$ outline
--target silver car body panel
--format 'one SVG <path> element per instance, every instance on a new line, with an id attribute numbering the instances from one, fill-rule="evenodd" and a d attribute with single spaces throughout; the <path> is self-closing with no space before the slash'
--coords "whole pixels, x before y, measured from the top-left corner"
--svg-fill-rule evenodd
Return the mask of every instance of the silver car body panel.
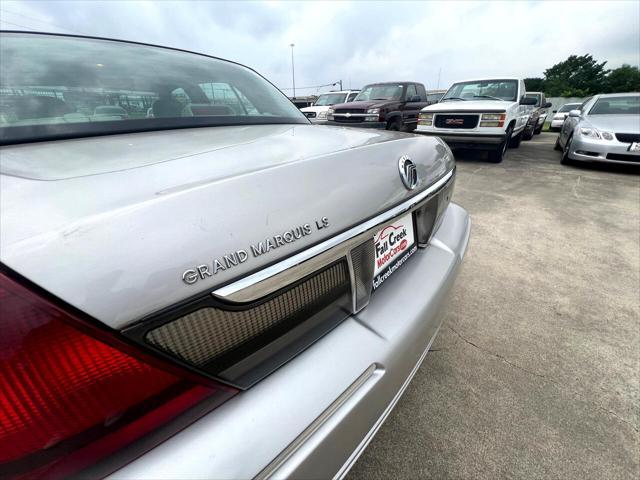
<path id="1" fill-rule="evenodd" d="M 112 327 L 120 329 L 147 315 L 196 294 L 215 289 L 314 246 L 404 202 L 430 187 L 454 167 L 450 151 L 440 139 L 391 132 L 340 128 L 320 128 L 310 125 L 270 125 L 262 126 L 221 127 L 152 132 L 7 146 L 2 147 L 0 158 L 0 212 L 3 224 L 0 233 L 0 261 L 56 296 Z M 303 224 L 311 224 L 324 216 L 330 221 L 328 227 L 188 286 L 182 281 L 182 272 Z M 409 155 L 417 166 L 419 183 L 415 190 L 407 191 L 398 174 L 398 156 Z"/>
<path id="2" fill-rule="evenodd" d="M 442 322 L 442 310 L 466 250 L 470 229 L 470 221 L 466 211 L 452 203 L 444 213 L 443 220 L 428 247 L 420 250 L 372 296 L 369 306 L 359 313 L 350 317 L 315 344 L 249 390 L 241 393 L 190 426 L 113 474 L 110 478 L 124 479 L 199 478 L 233 479 L 242 478 L 339 478 L 345 475 L 390 412 L 423 359 Z"/>
<path id="3" fill-rule="evenodd" d="M 633 95 L 640 96 L 637 92 L 629 94 L 608 94 L 593 96 L 584 106 L 579 117 L 568 116 L 563 123 L 559 136 L 559 145 L 564 148 L 568 140 L 572 138 L 568 156 L 572 160 L 594 162 L 606 162 L 622 164 L 638 165 L 640 161 L 640 152 L 629 152 L 630 142 L 620 142 L 615 136 L 616 133 L 635 134 L 640 135 L 640 115 L 589 115 L 589 110 L 599 99 Z M 614 140 L 596 139 L 579 134 L 581 128 L 594 128 L 599 131 L 608 132 L 614 134 Z M 612 159 L 606 157 L 610 154 L 628 156 L 630 160 Z"/>
<path id="4" fill-rule="evenodd" d="M 346 255 L 349 249 L 373 236 L 376 230 L 380 225 L 393 219 L 434 194 L 451 180 L 455 170 L 451 170 L 436 182 L 419 194 L 363 223 L 284 260 L 214 291 L 212 295 L 235 302 L 246 302 L 255 300 L 272 292 L 283 285 L 303 277 L 307 274 Z M 278 275 L 285 273 L 289 280 L 284 282 L 278 279 Z M 313 258 L 315 266 L 305 267 L 306 263 Z M 301 273 L 293 273 L 299 269 Z"/>

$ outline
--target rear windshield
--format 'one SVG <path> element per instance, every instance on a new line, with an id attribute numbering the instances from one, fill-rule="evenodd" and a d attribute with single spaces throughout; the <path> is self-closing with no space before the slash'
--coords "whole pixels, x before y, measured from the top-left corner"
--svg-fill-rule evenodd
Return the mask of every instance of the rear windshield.
<path id="1" fill-rule="evenodd" d="M 51 35 L 2 33 L 0 47 L 0 141 L 7 143 L 63 137 L 200 126 L 296 123 L 308 123 L 303 114 L 274 86 L 250 69 L 230 62 L 192 53 L 123 42 Z"/>
<path id="2" fill-rule="evenodd" d="M 598 99 L 588 112 L 588 115 L 640 115 L 640 96 L 621 96 L 619 97 L 608 97 Z"/>

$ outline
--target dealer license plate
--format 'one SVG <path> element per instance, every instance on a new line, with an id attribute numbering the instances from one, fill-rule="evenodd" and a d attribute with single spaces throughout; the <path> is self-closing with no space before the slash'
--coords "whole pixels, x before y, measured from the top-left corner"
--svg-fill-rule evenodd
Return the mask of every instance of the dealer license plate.
<path id="1" fill-rule="evenodd" d="M 634 142 L 629 146 L 628 151 L 633 152 L 640 153 L 640 142 Z"/>
<path id="2" fill-rule="evenodd" d="M 387 225 L 374 234 L 375 258 L 373 285 L 373 290 L 377 288 L 399 268 L 404 264 L 407 260 L 417 249 L 414 232 L 413 217 L 410 213 Z"/>

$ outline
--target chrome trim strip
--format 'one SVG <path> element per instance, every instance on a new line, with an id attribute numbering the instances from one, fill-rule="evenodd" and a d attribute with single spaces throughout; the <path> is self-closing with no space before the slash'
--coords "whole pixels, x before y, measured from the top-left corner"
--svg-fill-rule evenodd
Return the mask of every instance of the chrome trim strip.
<path id="1" fill-rule="evenodd" d="M 393 410 L 412 380 L 425 359 L 442 326 L 443 323 L 441 322 L 421 356 L 396 394 L 387 407 L 367 434 L 338 472 L 334 476 L 332 480 L 341 480 L 346 476 L 357 460 L 365 450 L 380 428 Z"/>
<path id="2" fill-rule="evenodd" d="M 374 228 L 380 224 L 394 218 L 408 210 L 415 205 L 425 199 L 445 185 L 453 177 L 454 169 L 452 169 L 439 180 L 418 194 L 393 208 L 363 223 L 297 254 L 287 258 L 282 261 L 248 276 L 213 291 L 211 295 L 224 299 L 235 301 L 248 301 L 253 298 L 243 298 L 236 294 L 323 253 Z"/>
<path id="3" fill-rule="evenodd" d="M 268 465 L 253 479 L 256 480 L 265 480 L 271 477 L 288 459 L 292 457 L 307 440 L 333 415 L 359 390 L 376 374 L 378 380 L 385 372 L 384 368 L 380 365 L 374 363 L 367 368 L 344 392 L 289 445 Z"/>
<path id="4" fill-rule="evenodd" d="M 331 115 L 335 116 L 348 117 L 377 117 L 380 115 L 378 114 L 357 113 L 339 113 L 335 112 Z"/>

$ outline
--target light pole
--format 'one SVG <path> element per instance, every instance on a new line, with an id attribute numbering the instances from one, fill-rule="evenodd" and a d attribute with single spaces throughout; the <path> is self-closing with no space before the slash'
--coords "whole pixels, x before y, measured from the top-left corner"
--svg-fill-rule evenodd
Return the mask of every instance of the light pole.
<path id="1" fill-rule="evenodd" d="M 292 69 L 293 89 L 293 96 L 294 100 L 296 98 L 295 83 L 295 78 L 294 59 L 294 50 L 295 44 L 291 43 L 293 44 L 290 44 L 291 50 L 291 59 Z"/>

